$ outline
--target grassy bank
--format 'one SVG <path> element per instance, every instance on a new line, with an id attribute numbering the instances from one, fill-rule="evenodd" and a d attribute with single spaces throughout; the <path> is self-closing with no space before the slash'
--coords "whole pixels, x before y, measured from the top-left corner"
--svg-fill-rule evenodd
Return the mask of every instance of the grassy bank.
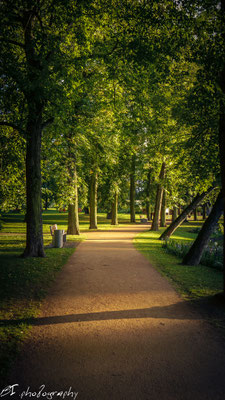
<path id="1" fill-rule="evenodd" d="M 147 231 L 140 234 L 135 238 L 135 246 L 144 255 L 161 274 L 167 278 L 181 295 L 181 296 L 190 301 L 199 308 L 206 318 L 215 324 L 225 329 L 224 305 L 218 302 L 215 296 L 223 290 L 223 276 L 222 272 L 202 265 L 196 266 L 188 266 L 182 265 L 182 259 L 174 255 L 169 253 L 166 249 L 162 247 L 162 242 L 157 239 L 165 228 L 160 228 L 160 232 L 155 232 Z M 202 224 L 200 222 L 192 222 L 187 224 L 183 224 L 175 233 L 172 238 L 176 240 L 194 240 L 197 234 L 193 231 Z"/>

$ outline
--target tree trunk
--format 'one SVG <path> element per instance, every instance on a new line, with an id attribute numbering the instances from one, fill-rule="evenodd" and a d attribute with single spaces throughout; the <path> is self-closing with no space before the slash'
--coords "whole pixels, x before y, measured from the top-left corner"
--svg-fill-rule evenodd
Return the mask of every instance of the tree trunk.
<path id="1" fill-rule="evenodd" d="M 193 200 L 190 205 L 185 208 L 182 213 L 178 216 L 176 220 L 170 224 L 170 225 L 163 233 L 160 237 L 159 240 L 164 240 L 169 238 L 174 232 L 184 221 L 190 212 L 192 212 L 202 201 L 206 196 L 214 190 L 214 187 L 213 187 L 208 190 L 209 191 L 204 192 L 200 195 L 198 194 Z"/>
<path id="2" fill-rule="evenodd" d="M 23 255 L 25 257 L 44 257 L 45 255 L 43 242 L 42 219 L 42 214 L 41 212 L 42 208 L 41 185 L 41 141 L 42 119 L 42 107 L 34 105 L 33 110 L 30 110 L 28 118 L 27 129 L 27 141 L 26 164 L 26 180 L 27 222 L 26 245 Z"/>
<path id="3" fill-rule="evenodd" d="M 108 219 L 112 219 L 112 210 L 108 212 L 107 213 L 106 219 L 107 218 Z"/>
<path id="4" fill-rule="evenodd" d="M 44 198 L 45 207 L 45 211 L 47 211 L 48 207 L 48 195 L 46 192 Z"/>
<path id="5" fill-rule="evenodd" d="M 200 263 L 203 253 L 206 248 L 210 238 L 215 229 L 217 223 L 223 211 L 224 203 L 222 195 L 222 192 L 220 192 L 215 203 L 209 216 L 202 227 L 196 239 L 190 249 L 186 255 L 183 260 L 183 264 L 188 265 L 197 265 Z"/>
<path id="6" fill-rule="evenodd" d="M 223 68 L 221 72 L 220 79 L 220 86 L 223 94 L 223 98 L 221 98 L 220 103 L 220 109 L 219 132 L 219 146 L 220 162 L 220 166 L 222 185 L 222 192 L 224 211 L 223 216 L 224 214 L 224 228 L 225 226 L 225 108 L 224 104 L 225 84 L 225 63 L 223 63 Z M 222 42 L 223 49 L 225 44 L 225 0 L 221 0 L 221 28 L 222 38 L 223 44 Z M 225 294 L 225 234 L 224 232 L 223 254 L 224 276 L 224 296 Z"/>
<path id="7" fill-rule="evenodd" d="M 135 219 L 135 155 L 133 155 L 132 158 L 131 168 L 130 181 L 130 219 L 131 223 L 135 223 L 136 222 Z"/>
<path id="8" fill-rule="evenodd" d="M 164 188 L 163 191 L 162 203 L 161 210 L 161 217 L 160 226 L 162 227 L 166 227 L 166 193 Z"/>
<path id="9" fill-rule="evenodd" d="M 178 216 L 181 215 L 182 212 L 181 205 L 179 205 L 178 210 Z"/>
<path id="10" fill-rule="evenodd" d="M 203 215 L 202 219 L 205 220 L 206 218 L 206 205 L 205 203 L 202 207 L 202 217 Z"/>
<path id="11" fill-rule="evenodd" d="M 147 176 L 147 180 L 146 193 L 146 216 L 149 221 L 150 219 L 150 196 L 151 180 L 151 175 L 152 169 L 149 169 Z"/>
<path id="12" fill-rule="evenodd" d="M 69 204 L 68 211 L 68 225 L 67 234 L 74 235 L 80 235 L 79 221 L 78 204 L 78 194 L 77 177 L 76 166 L 73 171 L 73 176 L 72 183 L 74 187 L 74 199 L 73 203 Z"/>
<path id="13" fill-rule="evenodd" d="M 194 217 L 194 221 L 197 221 L 198 220 L 197 209 L 198 208 L 196 208 L 193 213 Z"/>
<path id="14" fill-rule="evenodd" d="M 175 206 L 173 207 L 172 222 L 173 222 L 177 219 L 178 215 L 178 210 L 177 206 Z"/>
<path id="15" fill-rule="evenodd" d="M 118 192 L 117 190 L 115 191 L 114 200 L 112 206 L 112 216 L 111 225 L 118 225 Z"/>
<path id="16" fill-rule="evenodd" d="M 155 207 L 154 211 L 154 215 L 151 230 L 154 231 L 158 231 L 159 229 L 159 220 L 161 211 L 163 192 L 163 181 L 165 174 L 165 162 L 163 162 L 162 165 L 159 177 L 159 182 L 157 190 Z"/>
<path id="17" fill-rule="evenodd" d="M 98 181 L 97 172 L 93 172 L 91 176 L 90 191 L 90 225 L 89 229 L 97 229 L 97 191 Z"/>

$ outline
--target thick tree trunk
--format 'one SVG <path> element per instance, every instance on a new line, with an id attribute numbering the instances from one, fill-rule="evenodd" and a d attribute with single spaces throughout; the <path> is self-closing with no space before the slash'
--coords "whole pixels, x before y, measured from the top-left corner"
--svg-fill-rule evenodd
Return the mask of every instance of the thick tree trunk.
<path id="1" fill-rule="evenodd" d="M 220 192 L 215 203 L 209 216 L 202 227 L 196 239 L 187 254 L 183 260 L 183 264 L 188 265 L 197 265 L 200 263 L 203 253 L 206 248 L 210 238 L 215 229 L 217 223 L 223 211 L 224 205 L 223 197 L 222 196 L 222 192 Z"/>
<path id="2" fill-rule="evenodd" d="M 164 188 L 163 191 L 162 203 L 161 210 L 161 215 L 160 226 L 162 227 L 166 227 L 166 193 Z"/>
<path id="3" fill-rule="evenodd" d="M 130 181 L 130 219 L 131 223 L 135 223 L 136 222 L 135 219 L 135 155 L 133 155 L 132 158 L 131 168 Z"/>
<path id="4" fill-rule="evenodd" d="M 146 216 L 149 221 L 150 219 L 150 196 L 151 180 L 151 175 L 152 169 L 149 169 L 147 176 L 146 194 Z"/>
<path id="5" fill-rule="evenodd" d="M 34 110 L 30 111 L 30 114 L 28 118 L 27 131 L 27 141 L 26 164 L 26 189 L 27 211 L 27 222 L 26 245 L 23 255 L 25 257 L 44 257 L 45 255 L 43 242 L 42 219 L 42 214 L 41 212 L 42 208 L 41 185 L 41 125 L 42 123 L 41 106 L 37 107 L 35 105 Z"/>
<path id="6" fill-rule="evenodd" d="M 68 225 L 67 234 L 74 235 L 80 235 L 79 221 L 78 206 L 77 204 L 69 204 L 68 209 Z"/>
<path id="7" fill-rule="evenodd" d="M 194 217 L 194 221 L 197 221 L 198 220 L 197 209 L 198 208 L 196 208 L 193 213 Z"/>
<path id="8" fill-rule="evenodd" d="M 118 192 L 117 190 L 115 191 L 114 200 L 112 206 L 112 216 L 111 225 L 118 225 Z"/>
<path id="9" fill-rule="evenodd" d="M 146 216 L 148 221 L 152 220 L 151 219 L 151 209 L 150 202 L 148 201 L 146 201 Z"/>
<path id="10" fill-rule="evenodd" d="M 178 210 L 177 206 L 175 206 L 173 207 L 172 222 L 173 222 L 177 219 L 178 215 Z"/>
<path id="11" fill-rule="evenodd" d="M 163 185 L 162 181 L 163 181 L 165 174 L 165 162 L 163 162 L 162 165 L 159 177 L 160 182 L 159 182 L 157 190 L 155 206 L 154 213 L 154 215 L 151 230 L 154 231 L 158 231 L 159 229 L 159 220 L 161 211 L 163 192 Z"/>
<path id="12" fill-rule="evenodd" d="M 224 62 L 220 77 L 220 86 L 223 94 L 223 98 L 221 98 L 220 105 L 220 109 L 219 132 L 219 144 L 220 162 L 220 166 L 222 185 L 222 192 L 224 211 L 223 209 L 224 221 L 224 228 L 225 226 L 225 106 L 224 102 L 225 86 L 225 64 Z M 222 42 L 223 49 L 225 44 L 225 0 L 221 0 L 221 29 L 223 44 Z M 225 294 L 225 233 L 224 235 L 223 254 L 224 276 L 224 296 Z"/>
<path id="13" fill-rule="evenodd" d="M 182 213 L 178 216 L 176 220 L 170 224 L 170 225 L 163 233 L 160 237 L 159 240 L 164 240 L 169 238 L 174 232 L 184 221 L 190 212 L 192 212 L 202 201 L 206 196 L 214 190 L 214 187 L 212 187 L 207 192 L 203 192 L 200 196 L 199 193 L 193 200 L 190 205 L 185 208 Z"/>
<path id="14" fill-rule="evenodd" d="M 97 192 L 98 180 L 97 173 L 95 172 L 93 172 L 91 176 L 90 191 L 90 225 L 89 229 L 97 229 Z"/>
<path id="15" fill-rule="evenodd" d="M 74 187 L 74 196 L 73 203 L 69 204 L 68 209 L 68 225 L 67 234 L 74 235 L 80 235 L 79 221 L 78 204 L 78 192 L 77 177 L 76 166 L 73 171 L 73 176 L 72 183 Z"/>

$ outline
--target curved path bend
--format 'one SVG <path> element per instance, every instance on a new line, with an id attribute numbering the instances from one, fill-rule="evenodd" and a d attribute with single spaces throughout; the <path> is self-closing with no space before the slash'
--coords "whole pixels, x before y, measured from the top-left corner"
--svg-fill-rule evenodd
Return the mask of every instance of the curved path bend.
<path id="1" fill-rule="evenodd" d="M 225 400 L 225 348 L 222 338 L 188 305 L 180 297 L 168 283 L 133 246 L 132 239 L 140 231 L 149 227 L 141 225 L 131 225 L 109 231 L 90 232 L 86 234 L 87 240 L 81 243 L 58 276 L 44 303 L 41 315 L 36 321 L 11 374 L 11 382 L 19 384 L 18 391 L 28 390 L 24 399 L 31 398 L 28 391 L 35 393 L 41 385 L 46 385 L 38 398 L 46 399 L 45 392 L 56 391 L 52 399 L 61 399 L 60 390 L 64 391 L 65 399 L 75 398 L 70 391 L 78 392 L 77 400 Z"/>

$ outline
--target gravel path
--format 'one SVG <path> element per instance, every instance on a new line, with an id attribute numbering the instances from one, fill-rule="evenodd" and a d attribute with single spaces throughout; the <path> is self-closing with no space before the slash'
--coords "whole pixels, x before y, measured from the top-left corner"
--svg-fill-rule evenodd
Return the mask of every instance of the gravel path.
<path id="1" fill-rule="evenodd" d="M 188 304 L 183 301 L 170 285 L 133 246 L 132 238 L 147 226 L 135 225 L 104 232 L 90 232 L 86 234 L 87 240 L 82 242 L 59 275 L 43 305 L 42 312 L 35 324 L 11 375 L 10 384 L 17 383 L 16 394 L 7 398 L 13 399 L 20 398 L 61 399 L 60 398 L 85 400 L 225 400 L 225 346 L 222 339 Z M 55 394 L 47 397 L 48 392 L 55 391 Z"/>

